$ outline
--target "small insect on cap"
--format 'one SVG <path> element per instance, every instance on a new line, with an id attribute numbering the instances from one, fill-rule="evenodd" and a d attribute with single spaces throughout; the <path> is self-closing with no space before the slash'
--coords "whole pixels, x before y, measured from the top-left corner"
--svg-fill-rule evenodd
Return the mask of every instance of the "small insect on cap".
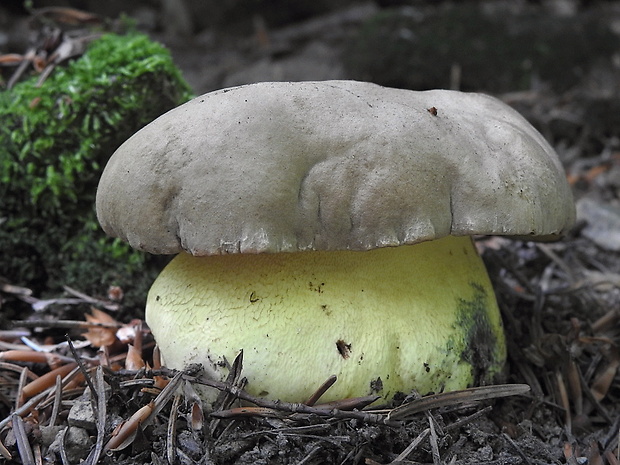
<path id="1" fill-rule="evenodd" d="M 453 235 L 494 234 L 549 239 L 562 235 L 574 222 L 574 202 L 559 159 L 548 143 L 522 116 L 499 100 L 485 95 L 442 90 L 420 92 L 388 88 L 356 81 L 326 81 L 322 82 L 276 82 L 252 84 L 208 93 L 168 112 L 130 138 L 113 154 L 102 176 L 97 195 L 97 212 L 103 230 L 130 243 L 135 248 L 153 253 L 173 254 L 183 250 L 197 256 L 231 253 L 253 253 L 310 250 L 361 250 L 415 243 Z"/>

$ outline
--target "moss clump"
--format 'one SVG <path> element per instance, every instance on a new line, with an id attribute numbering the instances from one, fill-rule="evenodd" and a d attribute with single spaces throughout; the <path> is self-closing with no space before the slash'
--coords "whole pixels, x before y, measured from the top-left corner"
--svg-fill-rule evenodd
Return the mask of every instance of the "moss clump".
<path id="1" fill-rule="evenodd" d="M 84 55 L 67 66 L 57 68 L 41 87 L 36 87 L 36 76 L 0 93 L 0 273 L 14 282 L 33 286 L 39 291 L 65 283 L 93 293 L 112 283 L 136 289 L 135 279 L 145 279 L 144 268 L 147 258 L 119 242 L 108 238 L 99 229 L 94 209 L 95 192 L 102 169 L 110 155 L 129 136 L 161 114 L 191 97 L 191 93 L 167 50 L 142 35 L 120 36 L 109 34 L 93 42 Z"/>

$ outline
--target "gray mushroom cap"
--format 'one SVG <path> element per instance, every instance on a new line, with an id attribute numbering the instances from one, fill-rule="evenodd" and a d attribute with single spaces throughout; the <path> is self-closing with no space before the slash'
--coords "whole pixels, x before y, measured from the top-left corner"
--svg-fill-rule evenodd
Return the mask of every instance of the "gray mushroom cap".
<path id="1" fill-rule="evenodd" d="M 452 235 L 499 234 L 545 240 L 562 235 L 574 222 L 574 202 L 561 165 L 553 149 L 523 117 L 499 100 L 485 95 L 442 90 L 420 92 L 381 87 L 375 84 L 351 81 L 259 83 L 216 91 L 199 97 L 164 114 L 126 141 L 110 158 L 99 184 L 96 204 L 99 221 L 106 233 L 124 240 L 137 249 L 158 254 L 171 254 L 185 250 L 196 256 L 229 253 L 253 253 L 310 250 L 361 250 L 416 243 Z"/>

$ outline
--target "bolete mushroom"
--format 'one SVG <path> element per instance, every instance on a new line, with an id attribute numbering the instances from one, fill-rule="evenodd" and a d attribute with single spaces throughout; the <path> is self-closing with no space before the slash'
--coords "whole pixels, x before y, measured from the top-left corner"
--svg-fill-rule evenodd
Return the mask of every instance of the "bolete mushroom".
<path id="1" fill-rule="evenodd" d="M 539 133 L 516 112 L 492 96 L 441 90 L 416 92 L 351 81 L 260 83 L 216 91 L 199 97 L 163 115 L 130 138 L 112 156 L 102 176 L 97 195 L 97 210 L 102 229 L 141 250 L 156 254 L 178 254 L 151 286 L 145 314 L 167 366 L 180 369 L 191 363 L 202 363 L 209 376 L 220 380 L 227 375 L 227 364 L 243 349 L 247 388 L 253 395 L 301 402 L 332 374 L 339 380 L 325 395 L 324 400 L 375 393 L 389 400 L 398 391 L 436 392 L 491 382 L 501 371 L 505 361 L 505 344 L 500 315 L 486 270 L 472 242 L 472 235 L 505 235 L 545 240 L 560 237 L 575 220 L 572 197 L 557 155 Z"/>

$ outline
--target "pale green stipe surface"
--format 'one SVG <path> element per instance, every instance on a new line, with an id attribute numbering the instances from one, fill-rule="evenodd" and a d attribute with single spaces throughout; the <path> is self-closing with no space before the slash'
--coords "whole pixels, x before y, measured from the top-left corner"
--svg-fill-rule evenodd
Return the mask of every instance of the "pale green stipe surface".
<path id="1" fill-rule="evenodd" d="M 475 383 L 488 383 L 501 371 L 505 358 L 504 338 L 499 313 L 485 268 L 469 237 L 449 237 L 413 245 L 383 248 L 370 251 L 324 251 L 247 255 L 242 254 L 202 257 L 181 253 L 162 272 L 149 292 L 146 317 L 169 367 L 180 369 L 191 363 L 202 363 L 210 377 L 222 380 L 227 374 L 222 361 L 232 362 L 240 350 L 244 351 L 244 376 L 248 378 L 248 391 L 255 395 L 295 402 L 303 401 L 333 373 L 339 379 L 321 401 L 376 393 L 389 400 L 398 391 L 408 392 L 415 388 L 421 393 L 464 388 Z M 217 393 L 209 389 L 204 395 L 212 401 Z M 474 369 L 470 362 L 481 365 Z"/>

